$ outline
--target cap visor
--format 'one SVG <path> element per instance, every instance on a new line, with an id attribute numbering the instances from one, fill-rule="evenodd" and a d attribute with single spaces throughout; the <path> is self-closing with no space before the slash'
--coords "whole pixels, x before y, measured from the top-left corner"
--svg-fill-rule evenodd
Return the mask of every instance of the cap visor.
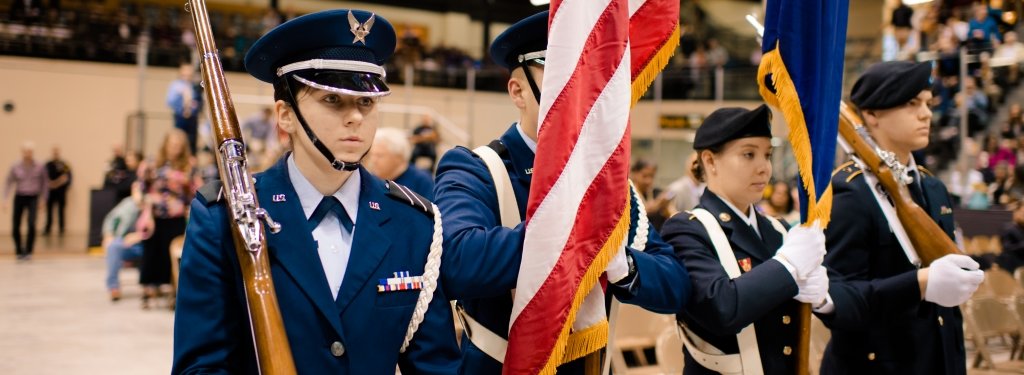
<path id="1" fill-rule="evenodd" d="M 297 72 L 292 75 L 296 80 L 305 85 L 314 88 L 346 95 L 376 97 L 390 95 L 390 90 L 380 75 L 369 73 L 343 71 L 325 71 L 310 70 L 308 71 Z"/>

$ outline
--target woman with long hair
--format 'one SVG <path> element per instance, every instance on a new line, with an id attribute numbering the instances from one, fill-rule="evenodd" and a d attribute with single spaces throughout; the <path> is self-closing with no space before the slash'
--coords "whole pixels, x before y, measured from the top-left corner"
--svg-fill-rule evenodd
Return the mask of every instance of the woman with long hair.
<path id="1" fill-rule="evenodd" d="M 179 129 L 172 129 L 164 138 L 154 164 L 143 163 L 138 174 L 142 182 L 143 200 L 143 208 L 139 221 L 139 231 L 145 240 L 143 244 L 143 254 L 140 266 L 140 283 L 143 287 L 142 307 L 148 309 L 150 299 L 161 294 L 160 286 L 171 283 L 170 243 L 173 239 L 184 234 L 188 204 L 194 195 L 194 188 L 192 175 L 193 163 L 186 134 Z"/>

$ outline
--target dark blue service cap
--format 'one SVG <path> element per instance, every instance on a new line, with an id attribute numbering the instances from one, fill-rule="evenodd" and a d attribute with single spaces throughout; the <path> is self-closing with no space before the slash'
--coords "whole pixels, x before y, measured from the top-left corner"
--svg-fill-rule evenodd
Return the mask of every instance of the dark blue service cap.
<path id="1" fill-rule="evenodd" d="M 246 69 L 250 74 L 261 81 L 272 83 L 279 77 L 290 75 L 307 86 L 348 95 L 367 96 L 386 96 L 390 91 L 384 80 L 385 72 L 382 64 L 395 52 L 396 36 L 392 26 L 385 18 L 370 12 L 359 10 L 336 9 L 313 13 L 298 17 L 276 27 L 256 41 L 246 54 L 244 61 Z"/>
<path id="2" fill-rule="evenodd" d="M 519 66 L 519 57 L 531 53 L 545 51 L 547 47 L 548 17 L 550 11 L 542 11 L 517 22 L 500 34 L 492 43 L 490 49 L 491 58 L 499 65 L 511 70 Z M 529 58 L 543 64 L 544 59 L 543 54 Z"/>
<path id="3" fill-rule="evenodd" d="M 767 105 L 763 104 L 753 110 L 735 107 L 720 108 L 708 115 L 696 132 L 693 146 L 697 151 L 721 145 L 732 140 L 751 137 L 771 137 L 771 112 Z"/>
<path id="4" fill-rule="evenodd" d="M 889 61 L 875 64 L 869 67 L 856 82 L 851 90 L 850 99 L 859 109 L 886 109 L 895 107 L 905 104 L 922 92 L 931 88 L 932 82 L 932 66 L 930 62 L 919 63 L 904 61 Z"/>

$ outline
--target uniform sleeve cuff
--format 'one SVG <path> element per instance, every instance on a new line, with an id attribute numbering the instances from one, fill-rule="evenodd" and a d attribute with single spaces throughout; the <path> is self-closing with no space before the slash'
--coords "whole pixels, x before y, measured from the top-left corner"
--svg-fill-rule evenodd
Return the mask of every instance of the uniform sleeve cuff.
<path id="1" fill-rule="evenodd" d="M 832 314 L 835 310 L 835 306 L 832 299 L 830 295 L 826 295 L 825 303 L 820 306 L 812 308 L 813 312 L 821 314 Z"/>

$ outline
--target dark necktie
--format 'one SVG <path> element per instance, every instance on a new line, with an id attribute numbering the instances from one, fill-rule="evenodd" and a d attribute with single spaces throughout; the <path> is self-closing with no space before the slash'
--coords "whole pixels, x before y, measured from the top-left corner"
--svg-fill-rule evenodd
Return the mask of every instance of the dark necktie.
<path id="1" fill-rule="evenodd" d="M 921 180 L 918 171 L 913 170 L 909 173 L 912 178 L 912 182 L 908 186 L 912 196 L 912 198 L 917 204 L 923 208 L 925 207 L 925 201 L 923 193 L 921 187 Z"/>
<path id="2" fill-rule="evenodd" d="M 335 196 L 325 196 L 318 205 L 309 219 L 309 221 L 315 229 L 325 217 L 329 214 L 335 215 L 340 221 L 342 226 L 347 232 L 351 233 L 354 225 L 340 201 Z"/>

